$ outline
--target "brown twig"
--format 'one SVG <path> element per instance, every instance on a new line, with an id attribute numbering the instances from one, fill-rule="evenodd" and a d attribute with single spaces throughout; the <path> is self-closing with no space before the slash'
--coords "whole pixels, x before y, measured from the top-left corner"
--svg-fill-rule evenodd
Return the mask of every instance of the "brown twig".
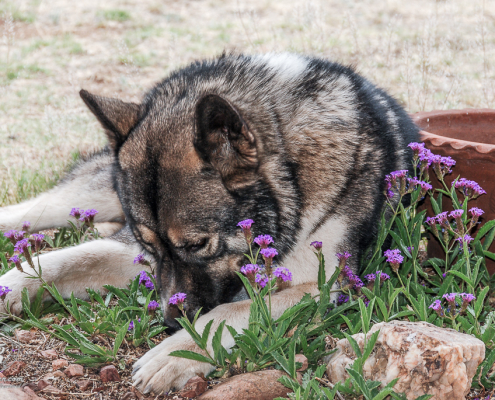
<path id="1" fill-rule="evenodd" d="M 334 385 L 332 383 L 328 382 L 326 382 L 320 378 L 316 377 L 314 378 L 319 382 L 332 389 L 334 389 Z M 343 396 L 337 391 L 336 393 L 340 400 L 345 400 Z"/>

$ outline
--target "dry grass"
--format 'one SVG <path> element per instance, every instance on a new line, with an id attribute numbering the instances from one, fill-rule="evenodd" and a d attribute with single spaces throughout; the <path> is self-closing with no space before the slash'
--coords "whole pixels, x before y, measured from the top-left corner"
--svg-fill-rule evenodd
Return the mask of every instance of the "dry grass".
<path id="1" fill-rule="evenodd" d="M 494 75 L 495 71 L 495 2 L 486 0 L 417 0 L 413 1 L 387 0 L 348 1 L 344 0 L 231 0 L 132 1 L 0 0 L 0 82 L 0 168 L 3 179 L 0 188 L 0 206 L 13 203 L 44 190 L 53 183 L 78 151 L 86 151 L 104 144 L 104 138 L 95 120 L 83 106 L 77 92 L 81 87 L 105 95 L 137 100 L 144 90 L 176 68 L 198 58 L 215 56 L 225 49 L 247 52 L 294 51 L 316 55 L 354 65 L 362 73 L 400 99 L 409 111 L 472 107 L 494 107 L 495 99 Z"/>

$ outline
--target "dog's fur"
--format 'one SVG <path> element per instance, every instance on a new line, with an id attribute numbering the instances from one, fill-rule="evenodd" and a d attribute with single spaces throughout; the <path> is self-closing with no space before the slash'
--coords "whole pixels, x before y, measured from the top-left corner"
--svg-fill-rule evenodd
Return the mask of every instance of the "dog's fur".
<path id="1" fill-rule="evenodd" d="M 355 269 L 363 252 L 374 239 L 379 216 L 384 204 L 384 176 L 394 170 L 406 169 L 411 155 L 406 144 L 417 140 L 418 129 L 394 99 L 349 68 L 323 60 L 289 54 L 269 54 L 260 56 L 226 55 L 210 61 L 198 62 L 176 72 L 149 91 L 141 104 L 133 104 L 81 92 L 81 97 L 102 124 L 109 139 L 109 148 L 79 165 L 59 186 L 35 199 L 0 210 L 0 229 L 12 229 L 28 218 L 36 229 L 65 225 L 71 207 L 98 208 L 97 222 L 113 223 L 104 227 L 110 232 L 125 222 L 125 227 L 112 237 L 42 255 L 41 263 L 45 280 L 55 283 L 63 295 L 85 297 L 85 287 L 101 289 L 103 284 L 124 285 L 140 271 L 131 261 L 144 247 L 156 261 L 163 309 L 168 327 L 176 329 L 177 307 L 167 305 L 167 299 L 177 291 L 188 293 L 187 309 L 190 316 L 201 306 L 206 313 L 197 322 L 200 331 L 210 319 L 215 319 L 213 330 L 223 319 L 240 331 L 248 325 L 249 301 L 242 300 L 244 292 L 235 273 L 242 265 L 246 244 L 236 222 L 248 218 L 255 219 L 254 234 L 272 234 L 280 255 L 278 261 L 293 272 L 293 286 L 276 294 L 273 299 L 273 311 L 275 318 L 307 292 L 315 294 L 318 266 L 309 244 L 314 240 L 322 241 L 328 277 L 335 270 L 337 252 L 350 251 L 350 266 Z M 210 373 L 210 365 L 168 356 L 171 351 L 181 349 L 197 350 L 196 345 L 183 330 L 166 339 L 137 362 L 134 371 L 135 382 L 142 390 L 158 392 L 180 387 L 196 373 Z M 9 295 L 14 311 L 19 312 L 21 288 L 28 287 L 30 295 L 35 295 L 38 281 L 26 279 L 15 269 L 0 277 L 0 284 L 14 289 Z M 222 340 L 225 346 L 232 346 L 234 340 L 226 332 Z"/>

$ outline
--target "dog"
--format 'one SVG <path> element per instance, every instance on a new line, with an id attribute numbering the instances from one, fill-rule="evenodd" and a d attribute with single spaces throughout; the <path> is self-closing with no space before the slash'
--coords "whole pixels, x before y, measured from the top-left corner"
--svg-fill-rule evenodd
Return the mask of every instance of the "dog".
<path id="1" fill-rule="evenodd" d="M 273 296 L 272 311 L 275 318 L 307 293 L 317 294 L 318 263 L 309 244 L 315 240 L 323 242 L 327 276 L 331 276 L 337 265 L 336 253 L 346 251 L 352 254 L 347 264 L 354 270 L 376 236 L 378 221 L 385 202 L 385 175 L 395 170 L 407 169 L 413 155 L 406 145 L 418 140 L 418 129 L 397 101 L 349 67 L 321 59 L 285 53 L 259 55 L 224 54 L 217 58 L 194 63 L 173 73 L 150 90 L 139 105 L 80 91 L 81 98 L 103 126 L 109 142 L 104 150 L 77 165 L 58 186 L 33 200 L 0 209 L 0 229 L 17 229 L 22 221 L 30 220 L 36 230 L 67 225 L 66 219 L 72 207 L 99 209 L 96 220 L 110 237 L 41 255 L 40 260 L 45 281 L 56 285 L 63 296 L 87 297 L 86 288 L 102 289 L 104 284 L 124 286 L 140 272 L 141 266 L 133 264 L 133 258 L 144 250 L 153 257 L 166 325 L 173 334 L 137 361 L 133 373 L 134 384 L 142 391 L 159 393 L 180 388 L 195 374 L 212 372 L 209 364 L 168 356 L 174 350 L 200 350 L 175 320 L 179 315 L 177 307 L 168 304 L 169 297 L 177 292 L 187 293 L 186 313 L 190 318 L 202 306 L 203 314 L 197 321 L 198 332 L 213 318 L 213 331 L 223 319 L 238 331 L 248 327 L 249 302 L 236 273 L 245 262 L 246 242 L 237 222 L 248 218 L 254 220 L 253 233 L 273 235 L 279 255 L 277 263 L 290 269 L 293 275 L 292 285 Z M 11 287 L 9 298 L 14 312 L 20 312 L 21 289 L 27 287 L 32 297 L 40 284 L 14 269 L 0 277 L 0 285 Z M 221 339 L 227 349 L 233 345 L 233 338 L 226 332 Z"/>

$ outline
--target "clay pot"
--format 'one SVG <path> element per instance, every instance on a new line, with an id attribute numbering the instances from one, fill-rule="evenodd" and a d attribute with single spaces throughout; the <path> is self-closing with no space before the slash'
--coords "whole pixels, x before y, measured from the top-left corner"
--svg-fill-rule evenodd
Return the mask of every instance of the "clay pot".
<path id="1" fill-rule="evenodd" d="M 454 110 L 422 112 L 412 115 L 414 122 L 422 129 L 420 133 L 421 139 L 432 152 L 444 156 L 450 156 L 457 161 L 452 174 L 446 176 L 446 182 L 450 185 L 457 176 L 476 181 L 487 193 L 469 202 L 469 208 L 478 207 L 486 212 L 480 221 L 484 222 L 495 219 L 495 110 L 489 109 L 466 109 L 464 110 Z M 443 252 L 435 240 L 430 240 L 428 248 L 429 255 L 443 258 Z M 487 258 L 487 267 L 491 274 L 495 274 L 495 262 Z M 441 187 L 434 173 L 430 174 L 433 186 L 437 188 Z M 495 253 L 495 243 L 493 243 L 489 250 Z M 453 208 L 445 208 L 448 202 L 444 202 L 444 212 Z M 428 215 L 433 216 L 433 211 L 429 208 Z"/>

